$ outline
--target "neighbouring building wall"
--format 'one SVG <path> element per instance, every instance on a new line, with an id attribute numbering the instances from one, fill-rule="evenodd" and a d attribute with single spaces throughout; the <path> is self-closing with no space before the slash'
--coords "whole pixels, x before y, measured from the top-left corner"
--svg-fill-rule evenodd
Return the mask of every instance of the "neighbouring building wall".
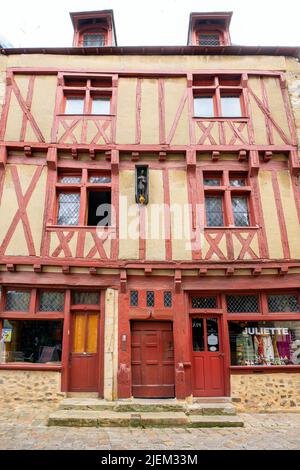
<path id="1" fill-rule="evenodd" d="M 117 380 L 118 358 L 118 291 L 114 289 L 107 289 L 105 296 L 105 317 L 104 350 L 104 398 L 108 400 L 116 399 L 117 395 Z"/>
<path id="2" fill-rule="evenodd" d="M 286 74 L 289 94 L 293 113 L 296 127 L 298 142 L 300 145 L 300 66 L 299 62 L 295 59 L 287 59 L 287 72 Z"/>
<path id="3" fill-rule="evenodd" d="M 40 371 L 18 370 L 0 370 L 0 409 L 7 409 L 11 405 L 31 406 L 40 403 L 56 408 L 58 404 L 65 396 L 65 394 L 61 392 L 61 373 L 57 371 Z"/>
<path id="4" fill-rule="evenodd" d="M 300 377 L 299 373 L 273 373 L 268 374 L 263 374 L 231 375 L 231 395 L 238 410 L 243 412 L 256 411 L 264 412 L 267 411 L 300 411 Z"/>

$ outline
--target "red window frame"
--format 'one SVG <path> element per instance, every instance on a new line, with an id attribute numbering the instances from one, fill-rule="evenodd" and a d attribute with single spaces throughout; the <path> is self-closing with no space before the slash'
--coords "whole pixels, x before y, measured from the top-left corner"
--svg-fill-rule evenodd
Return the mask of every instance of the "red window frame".
<path id="1" fill-rule="evenodd" d="M 76 77 L 78 76 L 72 77 L 65 76 L 65 83 L 63 87 L 63 94 L 60 109 L 61 114 L 66 115 L 72 115 L 72 113 L 66 113 L 67 100 L 70 98 L 76 98 L 80 97 L 84 100 L 83 113 L 78 115 L 88 115 L 95 116 L 100 115 L 92 113 L 92 104 L 93 98 L 101 98 L 109 100 L 110 104 L 110 112 L 106 114 L 100 114 L 102 116 L 113 116 L 112 109 L 112 81 L 111 77 Z"/>
<path id="2" fill-rule="evenodd" d="M 246 229 L 255 226 L 256 224 L 252 194 L 252 190 L 249 183 L 248 174 L 241 172 L 235 172 L 227 170 L 220 170 L 222 171 L 211 172 L 203 171 L 203 179 L 220 179 L 220 186 L 209 186 L 203 184 L 204 201 L 205 203 L 206 196 L 218 196 L 222 197 L 223 217 L 223 227 L 228 227 Z M 234 222 L 234 215 L 232 205 L 232 195 L 238 195 L 247 197 L 249 220 L 249 225 L 241 226 L 236 226 Z M 245 179 L 246 185 L 244 186 L 230 186 L 230 180 L 235 178 Z M 205 222 L 205 228 L 213 228 L 215 227 L 206 225 L 206 207 L 204 212 Z M 221 228 L 221 226 L 216 226 L 216 228 Z"/>
<path id="3" fill-rule="evenodd" d="M 213 99 L 214 111 L 214 117 L 196 116 L 195 113 L 195 100 L 194 103 L 194 118 L 213 119 L 218 118 L 225 119 L 238 119 L 247 118 L 244 96 L 244 91 L 241 82 L 241 76 L 234 75 L 226 77 L 221 75 L 215 76 L 214 77 L 195 75 L 193 79 L 193 96 L 194 100 L 200 97 L 210 97 Z M 240 98 L 240 106 L 241 112 L 239 116 L 229 116 L 231 117 L 222 116 L 222 112 L 221 97 L 227 96 L 235 96 Z M 226 78 L 226 85 L 224 85 L 224 78 Z"/>
<path id="4" fill-rule="evenodd" d="M 106 170 L 100 170 L 79 169 L 81 170 L 66 171 L 62 171 L 57 174 L 56 191 L 56 200 L 54 210 L 54 216 L 55 226 L 64 227 L 64 225 L 58 225 L 59 198 L 59 194 L 66 193 L 80 194 L 80 203 L 78 225 L 69 225 L 65 227 L 74 227 L 83 226 L 92 228 L 93 226 L 87 225 L 88 217 L 88 194 L 90 190 L 97 191 L 108 191 L 112 192 L 112 183 L 91 183 L 88 179 L 92 176 L 98 176 L 103 175 L 111 178 L 111 173 Z M 81 183 L 62 183 L 59 181 L 62 176 L 78 176 L 81 176 Z M 107 228 L 107 225 L 100 228 Z"/>

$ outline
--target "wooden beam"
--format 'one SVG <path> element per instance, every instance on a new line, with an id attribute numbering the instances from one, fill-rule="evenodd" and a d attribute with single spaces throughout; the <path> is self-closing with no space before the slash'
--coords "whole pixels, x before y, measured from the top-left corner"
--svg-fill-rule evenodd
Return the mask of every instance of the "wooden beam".
<path id="1" fill-rule="evenodd" d="M 273 152 L 271 151 L 265 151 L 264 154 L 264 162 L 267 162 L 271 160 L 273 156 Z"/>
<path id="2" fill-rule="evenodd" d="M 186 159 L 187 169 L 190 170 L 195 170 L 196 168 L 196 151 L 192 150 L 190 152 L 190 150 L 186 152 Z"/>
<path id="3" fill-rule="evenodd" d="M 136 162 L 134 161 L 138 161 L 140 157 L 140 153 L 138 152 L 132 152 L 131 157 L 131 161 Z"/>
<path id="4" fill-rule="evenodd" d="M 239 151 L 238 160 L 240 162 L 242 162 L 247 160 L 247 154 L 246 150 L 241 150 Z"/>
<path id="5" fill-rule="evenodd" d="M 57 168 L 57 148 L 53 147 L 49 147 L 48 149 L 47 156 L 47 164 L 48 168 L 52 170 L 56 170 Z"/>
<path id="6" fill-rule="evenodd" d="M 289 165 L 290 171 L 293 176 L 299 176 L 300 164 L 297 150 L 293 150 L 289 152 Z"/>
<path id="7" fill-rule="evenodd" d="M 212 151 L 212 162 L 216 162 L 218 161 L 220 156 L 220 152 L 218 151 Z"/>
<path id="8" fill-rule="evenodd" d="M 0 167 L 4 168 L 7 162 L 7 147 L 5 145 L 1 145 L 0 148 Z"/>
<path id="9" fill-rule="evenodd" d="M 24 146 L 24 153 L 25 157 L 29 157 L 28 158 L 32 157 L 32 150 L 31 146 Z"/>
<path id="10" fill-rule="evenodd" d="M 174 284 L 175 292 L 178 293 L 182 292 L 181 291 L 182 278 L 182 274 L 180 269 L 176 270 L 175 269 Z"/>
<path id="11" fill-rule="evenodd" d="M 124 269 L 123 268 L 120 272 L 120 289 L 121 293 L 126 293 L 127 289 L 127 271 Z"/>
<path id="12" fill-rule="evenodd" d="M 260 167 L 259 154 L 257 151 L 250 151 L 249 154 L 249 175 L 250 177 L 257 176 Z"/>

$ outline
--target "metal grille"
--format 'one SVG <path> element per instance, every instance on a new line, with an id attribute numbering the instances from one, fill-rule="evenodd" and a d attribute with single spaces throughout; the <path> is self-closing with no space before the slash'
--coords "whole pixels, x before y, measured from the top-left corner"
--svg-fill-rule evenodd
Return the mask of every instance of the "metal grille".
<path id="1" fill-rule="evenodd" d="M 89 178 L 89 182 L 92 183 L 111 183 L 111 177 L 105 176 L 92 176 Z"/>
<path id="2" fill-rule="evenodd" d="M 57 221 L 58 225 L 78 225 L 79 218 L 80 200 L 80 194 L 70 193 L 59 193 L 59 198 L 58 219 Z"/>
<path id="3" fill-rule="evenodd" d="M 227 298 L 227 309 L 229 313 L 254 313 L 259 312 L 259 308 L 258 297 L 255 295 L 228 295 Z"/>
<path id="4" fill-rule="evenodd" d="M 246 184 L 245 178 L 231 178 L 230 181 L 230 186 L 235 187 L 244 187 Z"/>
<path id="5" fill-rule="evenodd" d="M 29 311 L 30 295 L 30 291 L 17 291 L 7 290 L 6 293 L 6 304 L 5 309 L 9 311 Z"/>
<path id="6" fill-rule="evenodd" d="M 164 307 L 172 307 L 172 293 L 169 291 L 165 291 L 164 294 Z"/>
<path id="7" fill-rule="evenodd" d="M 220 39 L 218 34 L 200 34 L 199 37 L 199 45 L 202 46 L 219 46 L 220 44 Z"/>
<path id="8" fill-rule="evenodd" d="M 69 184 L 80 183 L 81 181 L 81 177 L 79 176 L 62 176 L 60 180 L 61 183 Z"/>
<path id="9" fill-rule="evenodd" d="M 99 293 L 97 292 L 92 292 L 74 291 L 72 297 L 72 303 L 75 304 L 83 304 L 94 305 L 99 304 L 100 298 Z"/>
<path id="10" fill-rule="evenodd" d="M 234 218 L 235 226 L 248 226 L 250 225 L 249 216 L 247 197 L 236 196 L 232 196 L 232 206 Z"/>
<path id="11" fill-rule="evenodd" d="M 49 312 L 53 311 L 56 312 L 62 312 L 64 309 L 64 293 L 62 292 L 41 291 L 40 294 L 39 301 L 40 299 L 39 305 L 39 309 L 40 311 Z"/>
<path id="12" fill-rule="evenodd" d="M 85 34 L 83 40 L 83 47 L 101 47 L 105 45 L 105 38 L 104 34 Z"/>
<path id="13" fill-rule="evenodd" d="M 206 214 L 206 225 L 209 226 L 222 226 L 224 225 L 223 221 L 222 202 L 222 198 L 220 197 L 211 197 L 206 196 L 205 198 Z"/>
<path id="14" fill-rule="evenodd" d="M 138 306 L 138 291 L 130 291 L 130 305 L 133 306 Z"/>
<path id="15" fill-rule="evenodd" d="M 218 178 L 205 178 L 204 181 L 204 185 L 211 186 L 220 186 L 220 179 Z"/>
<path id="16" fill-rule="evenodd" d="M 192 308 L 203 309 L 213 309 L 217 308 L 217 301 L 216 297 L 193 297 L 192 300 Z"/>
<path id="17" fill-rule="evenodd" d="M 154 307 L 154 291 L 147 291 L 147 306 L 150 307 Z"/>
<path id="18" fill-rule="evenodd" d="M 269 295 L 268 298 L 268 304 L 269 312 L 299 312 L 300 310 L 298 299 L 298 295 Z"/>

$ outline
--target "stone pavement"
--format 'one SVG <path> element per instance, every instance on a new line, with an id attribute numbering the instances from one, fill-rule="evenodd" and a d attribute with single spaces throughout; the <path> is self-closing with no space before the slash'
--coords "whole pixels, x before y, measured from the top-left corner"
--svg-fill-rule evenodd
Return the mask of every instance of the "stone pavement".
<path id="1" fill-rule="evenodd" d="M 152 450 L 167 450 L 178 449 L 182 450 L 221 449 L 300 449 L 300 414 L 295 413 L 253 414 L 245 414 L 241 415 L 245 421 L 245 427 L 233 429 L 212 428 L 208 429 L 188 429 L 170 428 L 166 429 L 150 428 L 145 429 L 131 428 L 82 428 L 48 427 L 45 422 L 50 410 L 33 408 L 29 409 L 22 409 L 21 407 L 14 410 L 1 410 L 0 419 L 0 450 L 11 449 L 76 449 L 121 450 L 139 449 Z"/>

